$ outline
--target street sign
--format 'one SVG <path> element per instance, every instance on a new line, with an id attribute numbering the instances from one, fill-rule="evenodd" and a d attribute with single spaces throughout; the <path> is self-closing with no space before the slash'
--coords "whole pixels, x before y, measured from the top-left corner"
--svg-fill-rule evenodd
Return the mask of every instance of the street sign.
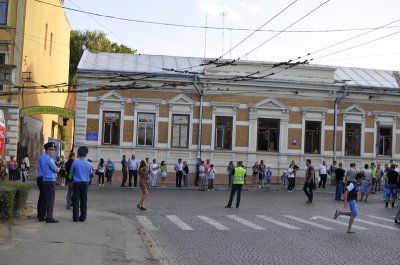
<path id="1" fill-rule="evenodd" d="M 98 139 L 98 133 L 94 132 L 87 132 L 86 135 L 86 140 L 89 141 L 97 141 Z"/>

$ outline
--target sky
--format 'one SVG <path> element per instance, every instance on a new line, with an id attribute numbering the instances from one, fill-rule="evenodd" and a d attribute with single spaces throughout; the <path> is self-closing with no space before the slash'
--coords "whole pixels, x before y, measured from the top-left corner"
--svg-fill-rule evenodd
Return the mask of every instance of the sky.
<path id="1" fill-rule="evenodd" d="M 188 28 L 132 22 L 94 16 L 66 10 L 67 16 L 72 29 L 81 30 L 87 29 L 104 31 L 110 40 L 129 46 L 142 54 L 149 54 L 217 58 L 224 54 L 223 58 L 275 62 L 296 61 L 299 56 L 303 60 L 313 58 L 312 64 L 355 67 L 391 70 L 400 70 L 400 0 L 394 0 L 245 0 L 148 0 L 144 1 L 132 0 L 65 0 L 65 6 L 85 11 L 129 19 L 200 26 L 202 28 Z M 263 31 L 253 32 L 267 22 L 262 30 L 277 30 L 277 32 Z M 388 24 L 388 28 L 382 28 L 369 32 L 364 28 L 378 28 Z M 364 33 L 364 35 L 337 45 L 336 44 Z M 206 24 L 210 27 L 218 27 L 222 29 L 203 29 Z M 367 42 L 371 43 L 344 51 L 344 50 Z M 252 33 L 255 33 L 242 43 L 234 47 Z M 240 30 L 232 30 L 227 28 L 242 29 L 252 29 L 248 31 Z M 292 3 L 294 4 L 278 15 L 284 9 Z M 320 5 L 313 13 L 307 14 Z M 348 29 L 365 29 L 363 30 L 347 30 Z M 330 30 L 346 30 L 333 32 Z"/>

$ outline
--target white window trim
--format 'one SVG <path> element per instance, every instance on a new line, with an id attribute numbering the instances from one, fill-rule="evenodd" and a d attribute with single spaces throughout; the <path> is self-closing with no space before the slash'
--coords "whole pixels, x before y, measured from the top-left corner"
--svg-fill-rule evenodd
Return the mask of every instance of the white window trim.
<path id="1" fill-rule="evenodd" d="M 98 146 L 103 146 L 102 141 L 103 143 L 103 120 L 104 112 L 120 112 L 120 124 L 119 139 L 119 143 L 118 147 L 123 145 L 124 118 L 124 112 L 125 98 L 113 91 L 111 91 L 100 97 L 98 99 L 100 107 L 99 112 L 99 116 L 98 121 L 99 119 L 98 140 Z M 111 145 L 114 146 L 116 145 Z"/>
<path id="2" fill-rule="evenodd" d="M 159 107 L 161 103 L 161 100 L 155 99 L 143 99 L 137 98 L 133 100 L 134 106 L 134 116 L 133 137 L 134 141 L 133 139 L 132 147 L 137 147 L 146 149 L 147 148 L 154 148 L 158 147 L 158 140 L 159 116 Z M 152 146 L 144 146 L 140 145 L 140 146 L 137 144 L 138 140 L 137 134 L 138 124 L 138 113 L 150 113 L 155 114 L 154 129 L 155 130 L 154 135 L 155 139 L 154 140 L 154 145 Z"/>
<path id="3" fill-rule="evenodd" d="M 302 119 L 302 132 L 301 151 L 301 155 L 318 155 L 323 156 L 325 152 L 325 114 L 327 113 L 328 109 L 316 108 L 305 108 L 303 107 L 299 109 L 303 112 Z M 305 122 L 308 121 L 316 121 L 321 122 L 321 141 L 320 146 L 321 146 L 319 154 L 305 153 Z"/>
<path id="4" fill-rule="evenodd" d="M 366 130 L 365 125 L 365 120 L 367 113 L 363 108 L 356 104 L 354 104 L 341 111 L 342 115 L 342 148 L 340 154 L 345 157 L 359 157 L 351 155 L 347 156 L 345 152 L 346 130 L 346 124 L 348 123 L 361 124 L 361 138 L 360 157 L 364 157 L 366 156 L 365 149 L 365 134 Z"/>
<path id="5" fill-rule="evenodd" d="M 232 147 L 230 151 L 235 151 L 236 137 L 236 116 L 237 118 L 236 110 L 239 106 L 240 104 L 231 103 L 227 103 L 211 102 L 210 104 L 213 108 L 212 119 L 211 140 L 211 144 L 210 151 L 224 151 L 228 149 L 215 149 L 216 124 L 216 116 L 221 116 L 232 117 L 232 144 L 231 142 Z"/>
<path id="6" fill-rule="evenodd" d="M 175 150 L 182 149 L 186 150 L 195 148 L 192 143 L 193 133 L 193 126 L 190 125 L 194 123 L 193 112 L 194 102 L 189 98 L 182 94 L 175 97 L 169 101 L 169 108 L 168 131 L 168 142 L 167 146 Z M 173 115 L 189 115 L 189 121 L 188 128 L 189 132 L 188 139 L 188 147 L 172 147 L 172 131 Z"/>
<path id="7" fill-rule="evenodd" d="M 374 157 L 387 158 L 393 158 L 397 156 L 396 151 L 396 141 L 397 135 L 396 131 L 397 125 L 397 113 L 387 112 L 373 112 L 374 117 L 375 115 L 374 126 L 374 138 L 373 155 Z M 377 133 L 378 135 L 377 128 L 378 130 L 377 125 L 378 120 L 380 122 L 380 126 L 385 127 L 392 127 L 392 155 L 390 156 L 377 155 Z"/>

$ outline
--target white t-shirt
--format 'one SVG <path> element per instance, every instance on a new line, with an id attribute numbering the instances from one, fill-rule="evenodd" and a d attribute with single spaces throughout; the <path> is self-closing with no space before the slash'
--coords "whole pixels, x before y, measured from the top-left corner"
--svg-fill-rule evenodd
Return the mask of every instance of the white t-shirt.
<path id="1" fill-rule="evenodd" d="M 319 168 L 319 173 L 321 174 L 325 174 L 323 175 L 327 174 L 327 172 L 326 165 L 320 165 Z"/>
<path id="2" fill-rule="evenodd" d="M 158 171 L 158 169 L 159 167 L 157 163 L 153 163 L 152 165 L 151 163 L 151 170 L 153 174 L 157 173 Z"/>
<path id="3" fill-rule="evenodd" d="M 204 177 L 205 175 L 205 170 L 204 166 L 200 165 L 199 170 L 199 177 Z"/>
<path id="4" fill-rule="evenodd" d="M 294 178 L 294 169 L 293 168 L 289 168 L 288 171 L 288 178 Z"/>
<path id="5" fill-rule="evenodd" d="M 369 181 L 369 179 L 370 181 L 372 177 L 372 173 L 370 169 L 364 169 L 363 171 L 365 178 L 365 180 Z"/>

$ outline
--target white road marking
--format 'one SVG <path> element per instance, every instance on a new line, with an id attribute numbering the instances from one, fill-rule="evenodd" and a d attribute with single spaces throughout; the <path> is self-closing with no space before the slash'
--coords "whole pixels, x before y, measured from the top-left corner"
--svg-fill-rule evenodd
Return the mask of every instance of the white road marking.
<path id="1" fill-rule="evenodd" d="M 318 223 L 313 222 L 299 218 L 294 216 L 288 215 L 283 215 L 286 217 L 292 219 L 301 223 L 307 224 L 312 226 L 320 228 L 326 230 L 333 230 L 333 228 L 318 224 Z"/>
<path id="2" fill-rule="evenodd" d="M 343 222 L 339 221 L 324 217 L 320 216 L 316 216 L 312 218 L 319 219 L 329 222 L 341 225 L 348 226 L 348 223 Z M 355 225 L 354 225 L 351 227 L 362 230 L 366 230 L 367 228 Z"/>
<path id="3" fill-rule="evenodd" d="M 275 224 L 292 230 L 296 230 L 301 229 L 301 228 L 294 226 L 288 224 L 274 219 L 270 217 L 263 215 L 255 215 L 258 217 L 262 219 Z"/>
<path id="4" fill-rule="evenodd" d="M 370 215 L 364 215 L 371 218 L 380 220 L 389 222 L 393 223 L 394 221 L 394 219 L 392 219 L 384 218 L 376 216 Z M 392 217 L 394 218 L 394 216 Z"/>
<path id="5" fill-rule="evenodd" d="M 400 229 L 393 227 L 384 225 L 377 223 L 367 221 L 358 219 L 357 217 L 355 221 L 355 222 L 359 222 L 375 226 L 391 230 L 400 231 Z M 339 217 L 348 219 L 350 217 L 341 216 Z"/>
<path id="6" fill-rule="evenodd" d="M 227 215 L 227 217 L 232 219 L 236 221 L 253 229 L 258 230 L 264 230 L 266 229 L 253 223 L 249 221 L 235 215 Z"/>
<path id="7" fill-rule="evenodd" d="M 229 230 L 229 228 L 218 222 L 206 216 L 201 215 L 197 217 L 201 218 L 200 219 L 216 228 L 216 229 L 221 230 Z"/>
<path id="8" fill-rule="evenodd" d="M 146 229 L 152 231 L 156 231 L 157 229 L 146 216 L 136 216 L 137 219 L 142 226 Z"/>
<path id="9" fill-rule="evenodd" d="M 166 215 L 167 218 L 174 223 L 181 229 L 187 231 L 188 231 L 195 230 L 189 226 L 189 225 L 185 223 L 179 218 L 175 215 Z"/>

